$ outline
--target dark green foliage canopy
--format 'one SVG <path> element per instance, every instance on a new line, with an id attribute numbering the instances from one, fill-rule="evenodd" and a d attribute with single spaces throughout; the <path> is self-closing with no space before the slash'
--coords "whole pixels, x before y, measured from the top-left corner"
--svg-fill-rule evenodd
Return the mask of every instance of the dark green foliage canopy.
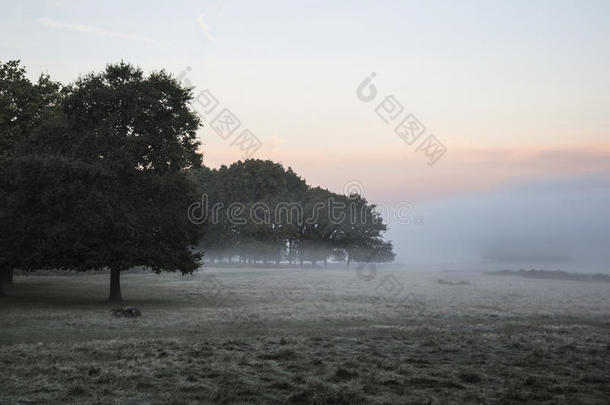
<path id="1" fill-rule="evenodd" d="M 185 214 L 190 203 L 196 199 L 199 190 L 188 171 L 201 165 L 196 133 L 201 121 L 190 109 L 191 90 L 182 88 L 174 78 L 162 71 L 145 76 L 141 70 L 124 63 L 108 65 L 104 72 L 86 75 L 62 89 L 43 76 L 36 85 L 29 82 L 17 61 L 1 65 L 0 112 L 1 138 L 0 223 L 2 243 L 2 260 L 6 265 L 25 269 L 62 268 L 82 271 L 105 268 L 123 270 L 135 266 L 146 266 L 156 271 L 163 270 L 189 272 L 197 268 L 199 255 L 190 248 L 200 237 L 200 228 L 190 223 Z"/>
<path id="2" fill-rule="evenodd" d="M 58 102 L 60 85 L 50 80 L 49 75 L 41 75 L 36 83 L 32 83 L 27 77 L 25 68 L 20 65 L 19 61 L 9 61 L 5 63 L 0 62 L 0 156 L 6 156 L 17 152 L 19 147 L 44 122 L 50 120 L 51 112 Z"/>
<path id="3" fill-rule="evenodd" d="M 388 262 L 394 259 L 391 242 L 383 241 L 382 234 L 387 228 L 374 206 L 358 195 L 340 195 L 318 187 L 312 188 L 289 168 L 285 170 L 280 164 L 268 161 L 250 159 L 216 169 L 202 168 L 196 172 L 196 177 L 207 198 L 208 213 L 204 237 L 201 244 L 209 256 L 219 259 L 239 256 L 242 261 L 252 262 L 259 261 L 324 261 L 328 259 L 364 262 Z M 232 208 L 239 208 L 240 215 L 236 216 Z"/>

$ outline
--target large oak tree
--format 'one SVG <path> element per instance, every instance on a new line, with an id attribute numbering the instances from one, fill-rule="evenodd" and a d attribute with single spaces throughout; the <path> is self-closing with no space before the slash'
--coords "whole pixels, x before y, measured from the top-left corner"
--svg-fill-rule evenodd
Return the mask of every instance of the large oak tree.
<path id="1" fill-rule="evenodd" d="M 190 223 L 186 215 L 188 206 L 196 198 L 197 186 L 189 174 L 190 169 L 201 165 L 196 132 L 201 122 L 189 106 L 193 91 L 182 87 L 170 74 L 161 71 L 146 75 L 139 69 L 123 62 L 107 66 L 103 72 L 85 75 L 62 90 L 61 99 L 51 119 L 30 137 L 24 152 L 3 166 L 10 171 L 9 180 L 3 182 L 11 197 L 5 205 L 12 216 L 3 225 L 18 229 L 12 243 L 21 247 L 14 252 L 29 250 L 30 254 L 20 259 L 18 266 L 27 270 L 39 268 L 61 268 L 81 271 L 110 269 L 110 300 L 121 300 L 120 272 L 135 266 L 145 266 L 156 272 L 171 271 L 191 272 L 198 267 L 199 256 L 191 247 L 198 241 L 200 228 Z"/>

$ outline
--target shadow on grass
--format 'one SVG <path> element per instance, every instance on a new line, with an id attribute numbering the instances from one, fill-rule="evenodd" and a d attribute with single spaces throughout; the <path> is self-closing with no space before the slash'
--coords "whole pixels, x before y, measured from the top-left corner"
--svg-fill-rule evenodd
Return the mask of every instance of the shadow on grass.
<path id="1" fill-rule="evenodd" d="M 154 284 L 142 276 L 142 280 L 136 280 L 140 275 L 130 274 L 126 281 L 123 281 L 123 302 L 108 302 L 109 284 L 109 276 L 98 274 L 89 276 L 77 274 L 62 274 L 47 276 L 21 276 L 16 278 L 13 285 L 4 286 L 4 296 L 0 297 L 0 309 L 9 307 L 34 309 L 33 308 L 41 307 L 49 310 L 49 306 L 59 309 L 63 308 L 90 307 L 145 306 L 162 306 L 166 308 L 176 308 L 192 306 L 196 300 L 185 296 L 175 287 L 170 285 L 166 286 L 158 282 Z"/>

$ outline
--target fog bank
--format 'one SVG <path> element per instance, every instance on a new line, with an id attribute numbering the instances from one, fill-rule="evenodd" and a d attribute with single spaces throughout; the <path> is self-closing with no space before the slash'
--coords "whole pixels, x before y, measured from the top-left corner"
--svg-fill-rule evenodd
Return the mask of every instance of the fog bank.
<path id="1" fill-rule="evenodd" d="M 457 196 L 416 204 L 414 215 L 422 218 L 421 224 L 403 225 L 391 223 L 387 238 L 393 241 L 397 255 L 397 261 L 407 264 L 438 269 L 500 269 L 539 268 L 581 272 L 585 271 L 610 272 L 610 218 L 608 211 L 610 204 L 610 173 L 601 173 L 581 177 L 561 180 L 549 179 L 523 184 L 512 182 L 487 192 Z"/>

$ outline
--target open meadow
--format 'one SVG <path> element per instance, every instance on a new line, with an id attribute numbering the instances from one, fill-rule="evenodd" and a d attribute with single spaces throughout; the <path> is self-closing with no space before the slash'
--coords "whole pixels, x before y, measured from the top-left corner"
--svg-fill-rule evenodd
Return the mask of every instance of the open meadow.
<path id="1" fill-rule="evenodd" d="M 413 272 L 396 266 L 376 269 L 314 268 L 203 268 L 192 276 L 128 272 L 121 277 L 125 305 L 137 306 L 142 312 L 141 318 L 118 318 L 111 316 L 112 305 L 106 302 L 109 276 L 105 273 L 84 274 L 43 272 L 16 276 L 14 284 L 0 303 L 0 403 L 122 403 L 284 403 L 307 404 L 406 403 L 438 404 L 455 403 L 560 403 L 607 404 L 610 400 L 610 284 L 486 276 L 476 272 Z"/>
<path id="2" fill-rule="evenodd" d="M 0 56 L 0 405 L 140 404 L 145 405 L 251 404 L 339 405 L 380 404 L 556 404 L 610 405 L 610 0 L 570 1 L 211 1 L 179 0 L 174 2 L 34 0 L 2 2 Z"/>

